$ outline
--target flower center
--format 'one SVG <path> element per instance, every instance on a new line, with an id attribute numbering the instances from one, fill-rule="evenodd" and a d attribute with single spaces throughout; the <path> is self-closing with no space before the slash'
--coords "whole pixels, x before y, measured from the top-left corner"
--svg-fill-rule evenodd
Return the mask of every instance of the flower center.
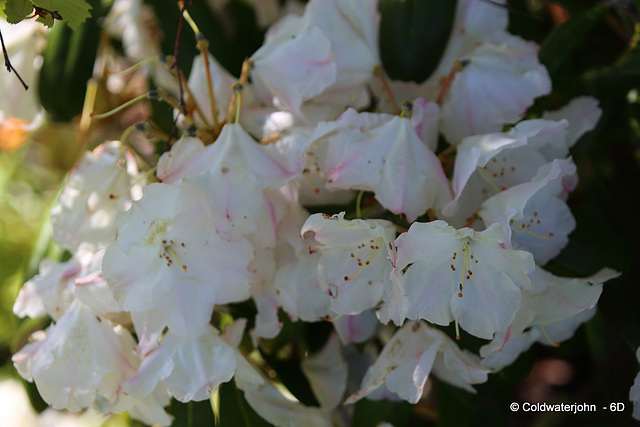
<path id="1" fill-rule="evenodd" d="M 531 230 L 541 226 L 542 224 L 537 211 L 535 211 L 532 216 L 527 222 L 527 218 L 523 218 L 522 222 L 517 222 L 512 219 L 509 222 L 512 229 L 517 232 L 525 232 L 535 237 L 546 239 L 553 237 L 554 233 L 550 232 L 546 235 L 542 235 Z"/>
<path id="2" fill-rule="evenodd" d="M 374 265 L 377 261 L 379 257 L 380 244 L 382 240 L 382 237 L 380 237 L 375 240 L 371 239 L 367 242 L 362 243 L 357 246 L 357 250 L 361 251 L 369 246 L 370 250 L 369 254 L 364 260 L 364 261 L 353 252 L 349 253 L 351 258 L 355 258 L 359 267 L 358 271 L 351 277 L 347 276 L 343 277 L 345 281 L 351 281 L 357 278 L 362 272 L 365 268 Z M 372 259 L 375 252 L 376 256 Z"/>

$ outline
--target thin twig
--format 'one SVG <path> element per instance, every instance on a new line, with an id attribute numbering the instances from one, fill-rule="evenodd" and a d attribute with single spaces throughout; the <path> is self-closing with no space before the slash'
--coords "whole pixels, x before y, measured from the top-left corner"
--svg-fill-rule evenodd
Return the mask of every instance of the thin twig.
<path id="1" fill-rule="evenodd" d="M 179 50 L 182 27 L 184 16 L 185 6 L 183 2 L 178 2 L 180 7 L 180 15 L 174 48 L 173 60 L 169 68 L 175 68 L 178 77 L 179 97 L 179 101 L 181 109 L 185 116 L 187 115 L 187 111 L 186 104 L 184 100 L 184 91 L 182 85 L 181 71 L 178 65 Z"/>
<path id="2" fill-rule="evenodd" d="M 15 68 L 11 64 L 7 50 L 5 46 L 4 39 L 2 35 L 2 32 L 0 30 L 0 40 L 2 47 L 5 62 L 5 66 L 9 72 L 13 71 L 23 86 L 26 91 L 29 87 L 21 77 Z"/>

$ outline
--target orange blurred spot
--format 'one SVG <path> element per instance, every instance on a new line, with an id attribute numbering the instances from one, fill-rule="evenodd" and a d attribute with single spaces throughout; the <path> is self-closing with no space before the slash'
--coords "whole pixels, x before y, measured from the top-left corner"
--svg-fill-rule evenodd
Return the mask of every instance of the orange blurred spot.
<path id="1" fill-rule="evenodd" d="M 570 12 L 566 9 L 558 4 L 547 2 L 546 5 L 547 10 L 553 21 L 556 27 L 561 24 L 568 20 L 570 16 Z"/>
<path id="2" fill-rule="evenodd" d="M 10 117 L 0 124 L 0 151 L 10 152 L 15 151 L 22 147 L 27 140 L 29 133 L 26 129 L 28 123 L 26 120 Z"/>

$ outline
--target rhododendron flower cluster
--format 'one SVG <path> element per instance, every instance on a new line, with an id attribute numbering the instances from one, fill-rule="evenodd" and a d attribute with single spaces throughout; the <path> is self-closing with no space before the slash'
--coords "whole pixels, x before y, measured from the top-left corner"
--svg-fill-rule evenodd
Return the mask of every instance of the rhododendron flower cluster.
<path id="1" fill-rule="evenodd" d="M 39 274 L 25 284 L 13 309 L 18 316 L 50 316 L 54 322 L 12 357 L 19 374 L 36 384 L 47 404 L 75 412 L 92 406 L 109 413 L 127 412 L 144 423 L 170 425 L 171 417 L 164 411 L 171 397 L 183 402 L 206 400 L 217 387 L 233 379 L 254 411 L 274 425 L 328 426 L 345 423 L 353 403 L 361 399 L 401 398 L 415 404 L 424 396 L 430 376 L 471 392 L 536 342 L 552 346 L 572 336 L 577 327 L 592 316 L 604 283 L 618 274 L 607 268 L 588 278 L 557 277 L 543 267 L 565 247 L 576 223 L 566 202 L 579 177 L 569 149 L 586 132 L 594 128 L 601 113 L 594 98 L 582 97 L 537 119 L 525 116 L 535 99 L 551 92 L 551 79 L 537 57 L 538 45 L 507 33 L 507 11 L 490 1 L 458 0 L 451 36 L 438 66 L 424 83 L 388 81 L 377 48 L 379 14 L 376 0 L 310 1 L 300 16 L 285 15 L 269 29 L 263 46 L 248 59 L 238 83 L 211 55 L 196 56 L 186 86 L 188 109 L 173 112 L 184 133 L 158 160 L 151 175 L 124 142 L 109 141 L 86 153 L 70 173 L 51 216 L 56 243 L 72 255 L 66 262 L 42 261 Z M 285 315 L 291 321 L 330 322 L 335 330 L 319 353 L 306 357 L 301 367 L 320 405 L 312 408 L 288 397 L 247 356 L 280 333 Z M 256 316 L 221 322 L 235 304 L 251 302 Z M 123 15 L 106 19 L 110 31 L 128 41 Z M 462 347 L 469 334 L 486 341 L 477 355 Z M 153 55 L 156 47 L 143 45 L 124 50 L 137 61 L 144 47 Z M 352 344 L 377 341 L 383 344 L 360 353 Z"/>

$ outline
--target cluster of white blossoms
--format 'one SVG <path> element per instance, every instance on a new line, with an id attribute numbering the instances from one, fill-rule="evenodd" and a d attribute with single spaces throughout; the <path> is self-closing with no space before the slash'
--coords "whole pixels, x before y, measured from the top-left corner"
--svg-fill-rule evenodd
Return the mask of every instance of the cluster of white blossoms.
<path id="1" fill-rule="evenodd" d="M 607 268 L 588 278 L 559 278 L 543 268 L 567 243 L 575 222 L 565 200 L 577 184 L 576 167 L 568 151 L 581 135 L 594 128 L 601 114 L 596 99 L 581 97 L 536 119 L 522 120 L 535 98 L 551 92 L 550 77 L 537 58 L 538 46 L 506 32 L 508 11 L 491 1 L 459 0 L 451 35 L 438 67 L 424 83 L 386 82 L 378 50 L 378 6 L 376 0 L 310 0 L 301 15 L 286 15 L 269 29 L 263 46 L 250 57 L 241 86 L 211 56 L 195 58 L 188 84 L 189 113 L 179 118 L 198 130 L 182 137 L 158 159 L 155 182 L 142 186 L 135 156 L 118 142 L 107 142 L 87 153 L 73 170 L 52 214 L 55 241 L 73 255 L 65 262 L 42 261 L 40 273 L 23 286 L 13 309 L 21 317 L 51 316 L 53 322 L 12 358 L 21 376 L 36 383 L 43 398 L 53 407 L 77 411 L 91 406 L 110 413 L 128 412 L 142 422 L 169 425 L 172 418 L 163 410 L 172 397 L 183 402 L 208 399 L 212 389 L 232 379 L 256 412 L 274 425 L 330 426 L 346 422 L 338 407 L 364 399 L 401 399 L 418 403 L 430 375 L 469 391 L 538 342 L 551 346 L 571 337 L 580 324 L 592 317 L 604 283 L 618 274 Z M 275 338 L 281 330 L 280 310 L 293 321 L 331 321 L 335 331 L 320 353 L 308 356 L 301 366 L 321 407 L 307 407 L 285 395 L 248 360 L 240 343 L 246 331 L 255 347 L 264 339 Z M 220 332 L 211 321 L 213 314 L 228 304 L 252 300 L 258 312 L 248 332 L 246 319 L 237 319 Z M 371 345 L 361 354 L 352 346 L 375 338 L 382 329 L 395 331 L 380 350 Z M 305 208 L 351 204 L 357 195 L 357 211 L 310 214 Z M 487 340 L 479 354 L 459 349 L 466 333 Z M 454 324 L 457 342 L 437 327 Z M 361 209 L 362 192 L 367 192 L 368 205 Z M 398 107 L 393 99 L 410 99 Z"/>

